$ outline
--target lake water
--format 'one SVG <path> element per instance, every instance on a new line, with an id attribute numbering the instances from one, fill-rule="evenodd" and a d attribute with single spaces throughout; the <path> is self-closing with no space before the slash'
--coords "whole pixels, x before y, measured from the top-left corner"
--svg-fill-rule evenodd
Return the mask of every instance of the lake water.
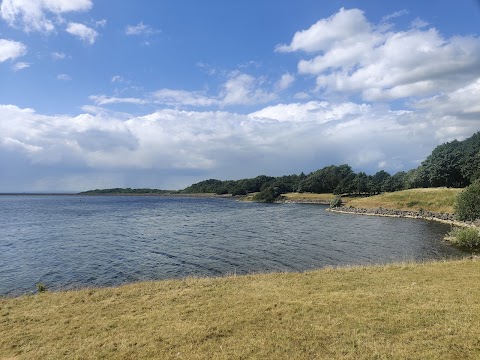
<path id="1" fill-rule="evenodd" d="M 215 276 L 274 271 L 299 271 L 329 266 L 381 263 L 459 257 L 462 253 L 441 240 L 450 227 L 439 223 L 420 220 L 334 214 L 325 211 L 326 207 L 321 205 L 244 203 L 226 199 L 120 196 L 9 196 L 0 196 L 0 295 L 15 295 L 36 291 L 36 283 L 43 282 L 51 290 L 93 286 L 107 286 L 142 280 L 152 280 L 193 276 Z"/>

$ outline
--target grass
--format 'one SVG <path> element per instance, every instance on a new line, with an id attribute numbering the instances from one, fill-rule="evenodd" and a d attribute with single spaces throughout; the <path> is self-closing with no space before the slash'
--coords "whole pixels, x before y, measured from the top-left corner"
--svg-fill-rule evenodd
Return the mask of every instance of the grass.
<path id="1" fill-rule="evenodd" d="M 283 196 L 286 200 L 299 201 L 317 201 L 328 202 L 336 196 L 330 193 L 321 194 L 309 193 L 288 193 L 286 194 L 282 194 L 282 198 Z"/>
<path id="2" fill-rule="evenodd" d="M 183 280 L 138 283 L 115 288 L 91 289 L 63 292 L 48 292 L 15 298 L 0 298 L 0 359 L 62 359 L 67 358 L 90 359 L 106 358 L 111 359 L 148 358 L 165 359 L 448 359 L 480 359 L 480 260 L 468 259 L 456 261 L 331 269 L 300 273 L 278 273 L 220 278 L 191 278 Z"/>
<path id="3" fill-rule="evenodd" d="M 369 209 L 383 207 L 381 208 L 411 211 L 418 211 L 422 210 L 443 213 L 454 213 L 454 205 L 457 194 L 463 189 L 445 188 L 423 188 L 421 189 L 413 189 L 395 192 L 387 193 L 370 197 L 349 199 L 346 203 L 347 206 L 351 206 L 359 208 L 365 208 Z"/>

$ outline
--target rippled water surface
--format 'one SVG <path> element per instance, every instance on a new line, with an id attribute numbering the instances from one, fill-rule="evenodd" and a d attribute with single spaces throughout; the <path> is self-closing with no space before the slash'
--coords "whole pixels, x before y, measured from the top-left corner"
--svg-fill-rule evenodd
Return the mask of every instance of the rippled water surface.
<path id="1" fill-rule="evenodd" d="M 441 240 L 449 229 L 447 225 L 419 220 L 334 214 L 325 211 L 326 207 L 322 205 L 245 203 L 222 199 L 119 196 L 0 196 L 0 294 L 18 294 L 34 291 L 36 282 L 42 282 L 50 289 L 62 289 L 89 286 L 106 286 L 141 280 L 150 280 L 191 276 L 212 276 L 271 271 L 298 271 L 332 265 L 364 264 L 457 257 L 463 255 Z"/>

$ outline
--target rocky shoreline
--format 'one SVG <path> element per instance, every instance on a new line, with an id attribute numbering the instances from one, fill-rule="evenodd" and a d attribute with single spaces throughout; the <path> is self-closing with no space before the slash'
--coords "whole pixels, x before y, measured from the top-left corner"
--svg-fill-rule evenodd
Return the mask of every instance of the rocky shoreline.
<path id="1" fill-rule="evenodd" d="M 455 219 L 455 215 L 448 213 L 441 213 L 426 211 L 409 211 L 389 209 L 379 208 L 368 209 L 364 208 L 358 208 L 342 206 L 343 207 L 329 208 L 327 211 L 338 213 L 373 216 L 395 217 L 404 218 L 410 218 L 437 221 L 458 226 L 479 226 L 478 222 L 474 223 L 461 222 Z"/>

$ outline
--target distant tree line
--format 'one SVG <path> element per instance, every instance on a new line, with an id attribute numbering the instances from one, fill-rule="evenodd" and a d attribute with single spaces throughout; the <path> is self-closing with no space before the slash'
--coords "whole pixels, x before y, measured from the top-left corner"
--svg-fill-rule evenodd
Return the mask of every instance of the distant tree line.
<path id="1" fill-rule="evenodd" d="M 222 181 L 214 179 L 203 181 L 192 185 L 181 191 L 181 193 L 208 193 L 242 195 L 250 193 L 257 193 L 254 200 L 267 202 L 271 202 L 278 198 L 281 194 L 289 192 L 299 192 L 369 195 L 423 187 L 464 187 L 469 185 L 480 178 L 480 131 L 464 141 L 454 141 L 445 143 L 436 147 L 420 166 L 407 172 L 401 171 L 393 175 L 383 170 L 379 171 L 373 175 L 368 175 L 364 172 L 355 173 L 350 166 L 346 164 L 338 166 L 334 165 L 328 166 L 307 175 L 303 174 L 273 177 L 263 175 L 247 179 Z"/>
<path id="2" fill-rule="evenodd" d="M 108 189 L 96 189 L 79 193 L 85 195 L 106 194 L 110 194 L 114 195 L 119 194 L 134 194 L 138 195 L 147 194 L 163 194 L 174 193 L 177 191 L 162 190 L 158 189 L 142 188 L 138 189 L 126 188 L 112 188 Z"/>
<path id="3" fill-rule="evenodd" d="M 179 191 L 173 191 L 143 188 L 144 189 L 119 188 L 87 191 L 81 194 L 159 194 L 176 193 L 183 194 L 202 193 L 231 194 L 235 196 L 255 193 L 255 200 L 265 202 L 272 202 L 282 194 L 290 192 L 331 193 L 339 195 L 371 195 L 414 188 L 429 187 L 465 187 L 480 179 L 480 131 L 464 141 L 456 140 L 437 146 L 418 168 L 407 171 L 400 171 L 393 175 L 381 170 L 373 175 L 368 175 L 364 172 L 355 173 L 349 165 L 331 165 L 315 171 L 307 175 L 303 173 L 276 177 L 262 175 L 257 177 L 238 180 L 221 180 L 211 179 L 199 182 Z"/>

